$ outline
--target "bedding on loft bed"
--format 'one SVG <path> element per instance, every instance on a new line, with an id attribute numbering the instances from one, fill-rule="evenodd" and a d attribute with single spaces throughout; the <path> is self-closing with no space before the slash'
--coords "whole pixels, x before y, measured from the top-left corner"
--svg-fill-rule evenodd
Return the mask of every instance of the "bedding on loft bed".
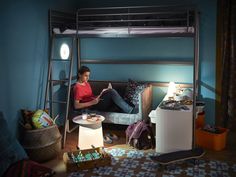
<path id="1" fill-rule="evenodd" d="M 163 34 L 167 33 L 171 34 L 180 33 L 194 33 L 194 28 L 192 27 L 165 27 L 156 28 L 158 27 L 154 28 L 100 28 L 89 30 L 78 30 L 78 35 L 87 35 L 92 34 L 96 35 L 109 34 L 115 34 L 113 35 L 119 34 L 123 35 L 142 34 L 159 34 L 163 33 Z M 60 30 L 60 28 L 54 28 L 53 30 L 54 34 L 76 34 L 76 30 L 74 29 L 67 29 L 63 31 Z"/>
<path id="2" fill-rule="evenodd" d="M 75 13 L 67 13 L 56 11 L 51 11 L 50 20 L 51 25 L 50 26 L 51 33 L 58 34 L 77 34 L 78 29 L 78 35 L 82 37 L 85 36 L 98 36 L 98 37 L 103 35 L 118 36 L 152 35 L 175 34 L 189 34 L 191 35 L 195 33 L 195 22 L 194 24 L 195 16 L 195 10 L 189 8 L 181 9 L 173 7 L 169 8 L 153 7 L 121 7 L 117 8 L 90 8 L 80 9 Z"/>

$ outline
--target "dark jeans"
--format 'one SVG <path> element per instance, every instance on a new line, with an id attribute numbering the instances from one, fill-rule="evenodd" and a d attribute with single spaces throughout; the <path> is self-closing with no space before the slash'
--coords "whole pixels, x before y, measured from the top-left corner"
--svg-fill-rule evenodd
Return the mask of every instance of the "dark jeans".
<path id="1" fill-rule="evenodd" d="M 108 89 L 110 90 L 105 91 L 101 97 L 101 99 L 97 105 L 92 106 L 92 110 L 93 109 L 100 111 L 109 111 L 114 105 L 114 104 L 120 108 L 123 112 L 127 113 L 131 113 L 133 109 L 132 105 L 131 107 L 127 102 L 126 103 L 116 90 L 112 89 Z"/>

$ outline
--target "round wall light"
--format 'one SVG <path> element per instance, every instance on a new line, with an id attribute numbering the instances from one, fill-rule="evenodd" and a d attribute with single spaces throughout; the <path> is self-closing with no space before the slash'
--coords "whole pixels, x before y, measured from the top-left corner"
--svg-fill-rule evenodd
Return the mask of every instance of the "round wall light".
<path id="1" fill-rule="evenodd" d="M 63 60 L 64 60 L 68 59 L 70 52 L 68 44 L 64 43 L 61 45 L 60 51 L 60 55 Z"/>

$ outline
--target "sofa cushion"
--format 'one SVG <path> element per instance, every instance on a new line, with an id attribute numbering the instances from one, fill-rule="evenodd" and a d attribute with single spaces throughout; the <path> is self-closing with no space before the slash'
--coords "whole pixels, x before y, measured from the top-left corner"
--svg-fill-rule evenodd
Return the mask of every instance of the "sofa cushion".
<path id="1" fill-rule="evenodd" d="M 138 105 L 139 103 L 139 94 L 143 89 L 147 87 L 147 84 L 145 84 L 139 83 L 133 80 L 129 79 L 128 82 L 128 83 L 124 96 L 124 100 L 126 101 L 133 106 Z"/>

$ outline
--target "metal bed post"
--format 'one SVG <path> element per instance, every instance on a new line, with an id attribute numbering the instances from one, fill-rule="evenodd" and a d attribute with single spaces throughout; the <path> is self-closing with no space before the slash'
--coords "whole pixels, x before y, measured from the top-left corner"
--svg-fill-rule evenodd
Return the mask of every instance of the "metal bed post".
<path id="1" fill-rule="evenodd" d="M 77 56 L 77 73 L 78 71 L 81 66 L 81 58 L 80 45 L 80 39 L 81 38 L 77 37 L 77 51 L 78 49 Z"/>
<path id="2" fill-rule="evenodd" d="M 81 59 L 80 46 L 80 41 L 79 34 L 78 30 L 79 32 L 79 27 L 78 23 L 79 19 L 78 11 L 77 9 L 76 16 L 76 31 L 77 45 L 77 73 L 81 65 Z"/>
<path id="3" fill-rule="evenodd" d="M 51 67 L 51 62 L 50 62 L 53 56 L 52 52 L 54 48 L 54 41 L 52 32 L 52 28 L 51 21 L 52 21 L 51 16 L 51 9 L 49 9 L 49 15 L 48 13 L 49 23 L 48 22 L 49 30 L 49 44 L 48 49 L 50 53 L 50 55 L 48 57 L 48 73 L 47 71 L 48 75 L 47 78 L 45 94 L 46 96 L 45 95 L 44 106 L 44 110 L 46 109 L 47 101 L 48 97 L 52 98 L 52 95 L 48 93 L 49 89 L 53 88 L 52 87 L 52 85 L 48 82 L 52 77 L 51 69 L 52 65 Z M 50 110 L 49 110 L 51 117 L 52 115 L 52 111 L 53 113 L 52 106 L 52 102 L 48 104 L 50 104 Z"/>
<path id="4" fill-rule="evenodd" d="M 192 124 L 193 123 L 192 127 L 193 131 L 192 140 L 192 146 L 194 149 L 195 145 L 195 129 L 196 111 L 196 98 L 198 94 L 198 73 L 199 55 L 199 14 L 197 10 L 195 10 L 195 22 L 194 27 L 195 25 L 194 32 L 194 62 L 193 81 L 194 79 L 193 88 L 193 120 Z"/>
<path id="5" fill-rule="evenodd" d="M 48 22 L 49 34 L 48 38 L 49 36 L 48 40 L 49 38 L 48 42 L 49 41 L 48 49 L 49 51 L 53 50 L 50 48 L 52 48 L 51 43 L 51 27 L 52 29 L 51 24 L 51 10 L 49 9 L 48 17 L 49 21 Z M 49 87 L 49 85 L 47 81 L 46 84 L 45 96 L 44 103 L 44 109 L 45 111 L 47 102 L 48 93 L 47 95 Z M 50 57 L 52 56 L 48 56 L 48 69 L 47 73 L 51 72 L 50 71 Z M 48 73 L 47 80 L 48 81 L 49 79 L 49 75 Z"/>
<path id="6" fill-rule="evenodd" d="M 67 128 L 70 128 L 67 126 L 69 126 L 66 121 L 68 120 L 69 111 L 70 97 L 71 84 L 72 76 L 73 60 L 73 52 L 75 39 L 73 36 L 72 40 L 72 44 L 70 56 L 70 60 L 71 60 L 70 64 L 69 79 L 68 85 L 67 96 L 66 111 L 66 116 L 64 122 L 64 126 L 65 124 L 64 129 L 63 144 L 63 149 L 65 146 L 66 140 Z"/>

